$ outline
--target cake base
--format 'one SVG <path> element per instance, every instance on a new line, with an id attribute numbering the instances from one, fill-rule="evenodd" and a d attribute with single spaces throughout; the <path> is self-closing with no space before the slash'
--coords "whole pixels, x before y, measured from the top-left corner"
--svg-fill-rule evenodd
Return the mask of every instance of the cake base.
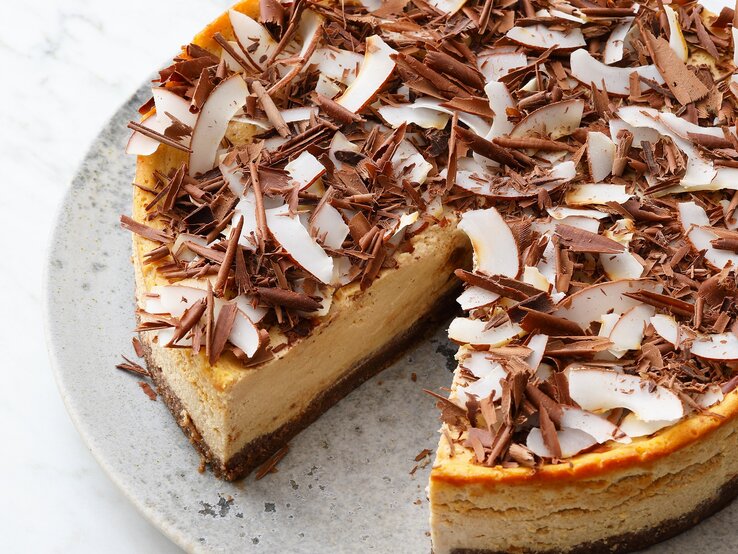
<path id="1" fill-rule="evenodd" d="M 240 479 L 268 460 L 277 451 L 339 401 L 363 383 L 389 366 L 444 321 L 458 310 L 455 300 L 460 290 L 455 286 L 437 301 L 432 311 L 419 318 L 417 322 L 404 333 L 386 344 L 379 350 L 358 363 L 341 379 L 313 399 L 302 413 L 270 433 L 261 436 L 245 445 L 238 453 L 226 462 L 215 457 L 190 418 L 182 403 L 166 383 L 162 371 L 153 361 L 151 350 L 146 341 L 142 340 L 145 361 L 158 393 L 182 430 L 218 478 L 230 481 Z"/>
<path id="2" fill-rule="evenodd" d="M 660 523 L 658 526 L 635 533 L 629 533 L 598 541 L 581 544 L 567 550 L 555 550 L 537 551 L 521 550 L 518 554 L 619 554 L 637 551 L 675 537 L 725 508 L 738 496 L 738 475 L 721 486 L 715 496 L 699 505 L 696 509 L 678 518 Z M 454 549 L 451 554 L 511 554 L 506 552 L 480 549 Z"/>

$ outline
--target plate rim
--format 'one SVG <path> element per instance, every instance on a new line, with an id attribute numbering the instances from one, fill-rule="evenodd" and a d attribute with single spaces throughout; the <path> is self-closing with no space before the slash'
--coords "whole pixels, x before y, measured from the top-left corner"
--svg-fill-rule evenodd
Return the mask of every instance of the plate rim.
<path id="1" fill-rule="evenodd" d="M 52 255 L 54 246 L 59 240 L 64 215 L 69 209 L 76 188 L 80 186 L 84 166 L 98 155 L 96 148 L 102 137 L 131 106 L 139 96 L 144 95 L 151 85 L 148 78 L 133 94 L 129 95 L 105 121 L 90 142 L 72 177 L 67 183 L 64 193 L 53 214 L 53 222 L 46 237 L 42 278 L 42 316 L 46 350 L 54 380 L 65 409 L 74 427 L 94 459 L 106 475 L 124 496 L 150 524 L 177 546 L 187 552 L 197 552 L 197 545 L 164 518 L 159 515 L 153 506 L 149 506 L 134 494 L 126 485 L 122 477 L 113 469 L 95 443 L 94 435 L 81 415 L 77 404 L 68 389 L 58 352 L 60 347 L 54 330 L 55 320 L 53 289 L 51 282 L 55 269 Z"/>

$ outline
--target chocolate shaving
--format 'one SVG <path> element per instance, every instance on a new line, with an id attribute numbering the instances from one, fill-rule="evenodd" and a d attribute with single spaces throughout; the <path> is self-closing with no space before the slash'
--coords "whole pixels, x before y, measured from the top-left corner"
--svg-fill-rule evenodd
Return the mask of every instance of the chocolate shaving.
<path id="1" fill-rule="evenodd" d="M 212 344 L 208 355 L 210 366 L 214 365 L 223 353 L 226 343 L 232 331 L 236 316 L 238 311 L 238 306 L 234 303 L 226 303 L 221 307 L 212 335 Z"/>

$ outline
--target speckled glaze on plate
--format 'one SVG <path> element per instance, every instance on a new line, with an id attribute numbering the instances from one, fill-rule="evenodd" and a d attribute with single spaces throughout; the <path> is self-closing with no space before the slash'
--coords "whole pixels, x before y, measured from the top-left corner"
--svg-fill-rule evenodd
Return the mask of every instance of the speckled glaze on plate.
<path id="1" fill-rule="evenodd" d="M 189 552 L 430 552 L 426 487 L 430 466 L 419 469 L 411 476 L 415 456 L 425 448 L 434 450 L 437 439 L 437 413 L 433 400 L 421 391 L 450 385 L 453 352 L 443 328 L 388 369 L 353 392 L 293 441 L 288 455 L 278 464 L 279 471 L 255 482 L 253 475 L 237 483 L 225 483 L 197 470 L 199 458 L 161 401 L 152 402 L 138 386 L 136 377 L 114 369 L 123 354 L 132 356 L 133 286 L 129 233 L 119 229 L 119 215 L 129 213 L 135 160 L 123 153 L 128 134 L 126 122 L 136 117 L 136 109 L 150 94 L 147 84 L 118 111 L 95 140 L 63 201 L 50 246 L 46 280 L 46 325 L 50 356 L 62 397 L 77 428 L 105 471 L 149 520 L 177 544 Z M 733 553 L 738 533 L 733 523 L 738 515 L 737 503 L 690 531 L 648 551 L 654 553 L 694 552 Z"/>

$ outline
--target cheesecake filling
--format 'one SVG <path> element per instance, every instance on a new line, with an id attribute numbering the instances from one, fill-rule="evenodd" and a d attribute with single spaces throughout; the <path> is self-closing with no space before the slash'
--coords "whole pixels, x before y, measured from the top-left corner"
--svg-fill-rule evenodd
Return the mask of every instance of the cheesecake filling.
<path id="1" fill-rule="evenodd" d="M 417 320 L 450 285 L 451 273 L 465 285 L 458 302 L 466 314 L 451 321 L 448 337 L 460 347 L 452 394 L 436 394 L 443 422 L 438 468 L 455 459 L 487 471 L 533 472 L 566 465 L 592 453 L 622 451 L 699 417 L 713 418 L 738 383 L 734 372 L 738 359 L 738 275 L 736 81 L 734 10 L 712 15 L 696 3 L 622 2 L 607 8 L 543 0 L 496 6 L 491 2 L 289 3 L 243 2 L 205 31 L 162 72 L 130 140 L 127 151 L 141 156 L 135 215 L 121 222 L 136 235 L 140 331 L 146 334 L 163 371 L 216 456 L 227 461 L 249 443 L 297 417 L 315 397 Z M 442 512 L 459 513 L 469 498 L 446 499 L 431 492 L 435 545 L 450 544 L 461 523 Z M 475 253 L 472 270 L 448 266 L 454 250 L 464 243 L 467 235 Z M 490 528 L 465 545 L 484 547 Z"/>

